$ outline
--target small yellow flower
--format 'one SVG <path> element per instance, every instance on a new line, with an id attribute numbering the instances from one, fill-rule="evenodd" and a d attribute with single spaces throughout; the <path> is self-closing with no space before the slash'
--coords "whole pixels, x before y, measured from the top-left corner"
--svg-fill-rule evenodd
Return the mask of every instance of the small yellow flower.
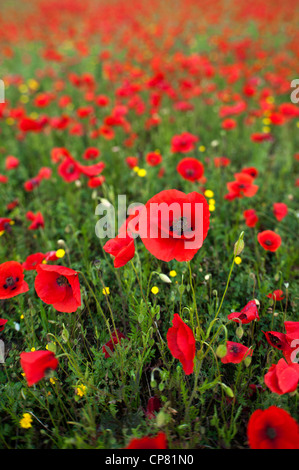
<path id="1" fill-rule="evenodd" d="M 296 127 L 299 128 L 299 121 L 296 122 Z"/>
<path id="2" fill-rule="evenodd" d="M 34 79 L 28 79 L 27 83 L 28 83 L 29 88 L 32 90 L 37 90 L 39 87 L 39 83 Z"/>
<path id="3" fill-rule="evenodd" d="M 264 118 L 262 122 L 263 122 L 263 124 L 267 126 L 271 124 L 271 120 L 268 118 Z"/>
<path id="4" fill-rule="evenodd" d="M 36 118 L 37 120 L 39 116 L 38 113 L 34 112 L 30 113 L 29 117 L 32 119 L 36 120 Z"/>
<path id="5" fill-rule="evenodd" d="M 137 173 L 139 177 L 145 177 L 147 173 L 148 172 L 144 169 L 139 169 Z"/>
<path id="6" fill-rule="evenodd" d="M 23 318 L 24 320 L 24 315 L 23 314 L 21 315 L 20 316 L 21 321 Z"/>
<path id="7" fill-rule="evenodd" d="M 269 96 L 266 98 L 266 102 L 269 104 L 275 103 L 274 102 L 275 100 L 273 96 Z"/>
<path id="8" fill-rule="evenodd" d="M 87 387 L 85 385 L 81 384 L 76 388 L 76 393 L 79 397 L 83 397 L 86 393 Z"/>
<path id="9" fill-rule="evenodd" d="M 135 166 L 134 168 L 133 166 L 133 171 L 137 173 L 139 173 L 137 172 L 141 169 L 137 166 Z"/>
<path id="10" fill-rule="evenodd" d="M 105 295 L 110 295 L 110 288 L 108 287 L 106 287 L 102 289 L 102 293 Z"/>
<path id="11" fill-rule="evenodd" d="M 65 250 L 63 249 L 58 249 L 56 252 L 57 259 L 58 258 L 63 258 L 65 255 Z"/>
<path id="12" fill-rule="evenodd" d="M 29 97 L 26 95 L 21 95 L 20 100 L 21 103 L 25 104 L 29 102 Z"/>
<path id="13" fill-rule="evenodd" d="M 208 198 L 213 198 L 214 196 L 214 192 L 211 190 L 207 189 L 204 193 L 204 195 Z"/>
<path id="14" fill-rule="evenodd" d="M 36 350 L 33 346 L 31 349 L 31 352 L 37 351 Z"/>
<path id="15" fill-rule="evenodd" d="M 199 145 L 199 150 L 200 152 L 204 152 L 206 149 L 207 148 L 203 145 L 201 145 L 200 147 Z"/>
<path id="16" fill-rule="evenodd" d="M 208 204 L 215 205 L 215 199 L 210 199 L 209 202 L 210 203 Z"/>
<path id="17" fill-rule="evenodd" d="M 169 273 L 169 274 L 171 277 L 175 277 L 177 274 L 175 270 L 171 270 Z"/>
<path id="18" fill-rule="evenodd" d="M 211 204 L 209 206 L 209 211 L 211 212 L 215 211 L 215 205 Z"/>
<path id="19" fill-rule="evenodd" d="M 47 260 L 43 259 L 45 260 L 42 260 L 42 264 L 47 264 Z"/>
<path id="20" fill-rule="evenodd" d="M 56 378 L 51 377 L 50 379 L 50 383 L 54 385 L 55 385 L 56 382 Z"/>
<path id="21" fill-rule="evenodd" d="M 6 124 L 11 126 L 11 124 L 12 126 L 15 122 L 14 118 L 10 117 L 9 116 L 6 120 Z"/>
<path id="22" fill-rule="evenodd" d="M 31 427 L 32 426 L 32 422 L 33 420 L 31 414 L 27 413 L 24 413 L 22 418 L 19 423 L 22 428 L 27 429 Z"/>
<path id="23" fill-rule="evenodd" d="M 21 93 L 26 93 L 28 92 L 28 88 L 26 84 L 22 84 L 20 85 L 19 85 L 18 89 L 20 92 Z"/>
<path id="24" fill-rule="evenodd" d="M 271 128 L 267 126 L 264 126 L 262 129 L 263 133 L 269 133 L 271 130 Z"/>
<path id="25" fill-rule="evenodd" d="M 237 256 L 235 259 L 235 263 L 238 265 L 241 264 L 242 260 L 241 257 Z"/>
<path id="26" fill-rule="evenodd" d="M 159 290 L 160 289 L 156 286 L 153 286 L 151 290 L 151 291 L 154 295 L 158 294 Z"/>

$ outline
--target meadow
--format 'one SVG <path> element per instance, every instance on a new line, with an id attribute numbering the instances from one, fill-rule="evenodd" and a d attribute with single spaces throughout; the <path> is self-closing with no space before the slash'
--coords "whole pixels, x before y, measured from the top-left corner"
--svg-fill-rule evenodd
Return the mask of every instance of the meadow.
<path id="1" fill-rule="evenodd" d="M 0 449 L 299 449 L 298 384 L 299 380 L 298 247 L 299 216 L 297 198 L 299 183 L 299 9 L 297 1 L 194 0 L 154 1 L 119 0 L 33 0 L 28 4 L 4 0 L 0 15 L 0 193 Z M 152 217 L 147 209 L 154 203 L 189 205 L 190 215 Z M 157 237 L 136 234 L 141 226 L 158 226 Z M 125 218 L 118 220 L 120 196 L 125 197 Z M 202 238 L 190 249 L 185 243 L 200 232 Z M 197 202 L 203 212 L 196 212 Z"/>

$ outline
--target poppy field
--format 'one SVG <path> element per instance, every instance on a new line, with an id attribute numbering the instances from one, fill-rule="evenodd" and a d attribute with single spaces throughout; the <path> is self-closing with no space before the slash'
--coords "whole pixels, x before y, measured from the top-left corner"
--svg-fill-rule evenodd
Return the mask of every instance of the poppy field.
<path id="1" fill-rule="evenodd" d="M 2 1 L 0 20 L 0 449 L 299 449 L 299 335 L 298 240 L 299 218 L 297 199 L 299 184 L 299 6 L 297 0 L 250 2 L 243 0 L 125 0 L 35 0 L 24 2 Z"/>

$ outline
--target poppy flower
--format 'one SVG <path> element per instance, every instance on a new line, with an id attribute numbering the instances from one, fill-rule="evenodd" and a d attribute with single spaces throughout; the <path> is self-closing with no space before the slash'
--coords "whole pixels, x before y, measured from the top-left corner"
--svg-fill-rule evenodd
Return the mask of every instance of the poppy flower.
<path id="1" fill-rule="evenodd" d="M 254 167 L 246 167 L 241 170 L 241 173 L 247 174 L 253 178 L 254 180 L 258 175 L 258 170 Z"/>
<path id="2" fill-rule="evenodd" d="M 11 225 L 15 224 L 14 223 L 14 221 L 12 219 L 8 218 L 0 218 L 0 236 L 5 232 L 10 232 L 11 230 Z"/>
<path id="3" fill-rule="evenodd" d="M 90 147 L 86 149 L 84 153 L 83 158 L 87 160 L 91 160 L 95 159 L 100 155 L 100 151 L 95 147 Z"/>
<path id="4" fill-rule="evenodd" d="M 81 172 L 78 167 L 73 161 L 72 159 L 68 158 L 66 158 L 60 165 L 58 168 L 58 172 L 61 177 L 67 182 L 69 183 L 79 179 Z"/>
<path id="5" fill-rule="evenodd" d="M 243 217 L 244 215 L 246 225 L 249 227 L 255 227 L 259 219 L 254 209 L 248 209 L 243 212 Z"/>
<path id="6" fill-rule="evenodd" d="M 130 157 L 126 157 L 125 162 L 126 160 L 126 163 L 130 169 L 132 169 L 137 166 L 138 166 L 138 157 L 128 156 Z"/>
<path id="7" fill-rule="evenodd" d="M 272 141 L 273 139 L 273 137 L 271 133 L 253 133 L 251 136 L 251 140 L 254 142 L 259 143 L 267 141 Z"/>
<path id="8" fill-rule="evenodd" d="M 88 187 L 92 188 L 96 188 L 102 185 L 105 181 L 106 180 L 104 176 L 103 175 L 101 176 L 91 177 L 88 181 Z"/>
<path id="9" fill-rule="evenodd" d="M 285 321 L 284 324 L 286 330 L 286 334 L 288 338 L 293 339 L 299 339 L 299 322 L 291 321 Z"/>
<path id="10" fill-rule="evenodd" d="M 5 162 L 5 168 L 6 170 L 10 170 L 14 169 L 18 167 L 20 163 L 19 159 L 13 156 L 7 156 Z"/>
<path id="11" fill-rule="evenodd" d="M 204 172 L 204 167 L 202 163 L 196 159 L 191 157 L 187 157 L 183 159 L 182 159 L 177 166 L 177 170 L 180 175 L 185 179 L 193 182 L 199 180 L 203 176 Z"/>
<path id="12" fill-rule="evenodd" d="M 3 183 L 4 184 L 8 182 L 8 177 L 1 174 L 0 175 L 0 183 Z"/>
<path id="13" fill-rule="evenodd" d="M 181 262 L 191 260 L 202 245 L 208 233 L 210 212 L 208 204 L 204 196 L 196 192 L 186 194 L 177 190 L 166 190 L 157 194 L 147 202 L 143 211 L 141 212 L 139 220 L 139 232 L 142 240 L 148 251 L 158 259 L 168 262 L 173 259 Z"/>
<path id="14" fill-rule="evenodd" d="M 227 118 L 222 121 L 221 127 L 226 130 L 231 130 L 235 128 L 236 128 L 237 124 L 235 120 L 231 118 Z"/>
<path id="15" fill-rule="evenodd" d="M 150 397 L 148 401 L 147 406 L 145 413 L 145 416 L 149 419 L 154 419 L 155 417 L 155 413 L 159 411 L 161 407 L 161 402 L 159 398 L 155 396 L 154 397 Z"/>
<path id="16" fill-rule="evenodd" d="M 26 218 L 32 222 L 30 226 L 27 228 L 30 230 L 36 230 L 40 228 L 44 228 L 44 219 L 40 211 L 35 214 L 32 212 L 30 211 L 26 213 Z"/>
<path id="17" fill-rule="evenodd" d="M 162 157 L 160 153 L 158 152 L 151 152 L 146 155 L 146 162 L 151 166 L 155 166 L 159 165 L 162 161 Z"/>
<path id="18" fill-rule="evenodd" d="M 278 221 L 280 221 L 284 219 L 288 213 L 288 208 L 286 204 L 282 203 L 274 203 L 273 206 L 273 211 L 274 215 Z"/>
<path id="19" fill-rule="evenodd" d="M 235 181 L 227 183 L 227 186 L 229 193 L 233 194 L 234 196 L 239 198 L 246 197 L 253 197 L 256 193 L 258 190 L 258 186 L 254 184 L 253 183 L 254 179 L 250 176 L 248 174 L 242 173 L 237 173 L 233 176 L 235 176 Z"/>
<path id="20" fill-rule="evenodd" d="M 242 312 L 234 312 L 228 315 L 228 319 L 238 323 L 240 322 L 243 324 L 247 324 L 254 320 L 260 321 L 258 320 L 260 320 L 256 303 L 253 299 L 252 301 L 248 302 L 246 306 L 240 311 Z"/>
<path id="21" fill-rule="evenodd" d="M 280 301 L 284 299 L 284 294 L 282 290 L 278 289 L 278 290 L 273 291 L 273 293 L 269 293 L 267 296 L 267 297 L 277 301 Z"/>
<path id="22" fill-rule="evenodd" d="M 229 158 L 225 157 L 215 157 L 214 160 L 214 164 L 216 168 L 225 167 L 227 167 L 231 162 L 231 160 Z"/>
<path id="23" fill-rule="evenodd" d="M 251 416 L 248 425 L 247 432 L 250 449 L 299 449 L 299 428 L 297 422 L 291 417 L 289 413 L 282 409 L 275 406 L 272 406 L 265 410 L 257 409 Z"/>
<path id="24" fill-rule="evenodd" d="M 114 260 L 114 268 L 120 268 L 126 264 L 134 257 L 135 253 L 134 239 L 128 234 L 125 238 L 117 236 L 113 239 L 109 240 L 103 247 L 104 251 L 110 254 L 115 257 Z"/>
<path id="25" fill-rule="evenodd" d="M 23 269 L 28 271 L 32 270 L 36 270 L 37 266 L 43 262 L 45 260 L 46 256 L 46 255 L 40 252 L 39 252 L 28 256 L 25 261 L 22 265 Z"/>
<path id="26" fill-rule="evenodd" d="M 115 331 L 112 333 L 112 337 L 102 348 L 102 350 L 105 356 L 105 358 L 107 358 L 111 357 L 111 352 L 115 351 L 114 350 L 114 346 L 119 343 L 121 343 L 121 340 L 126 338 L 125 337 L 122 333 L 117 330 L 117 334 Z M 109 349 L 109 350 L 107 349 L 108 347 Z"/>
<path id="27" fill-rule="evenodd" d="M 39 177 L 34 177 L 24 183 L 24 188 L 27 192 L 31 192 L 32 191 L 39 186 L 41 182 L 41 178 Z"/>
<path id="28" fill-rule="evenodd" d="M 69 268 L 56 265 L 47 265 L 41 264 L 37 266 L 37 275 L 35 279 L 35 289 L 37 294 L 43 302 L 53 306 L 57 311 L 70 313 L 75 312 L 81 305 L 81 300 L 80 285 L 77 272 Z"/>
<path id="29" fill-rule="evenodd" d="M 160 431 L 156 437 L 151 437 L 147 436 L 142 438 L 133 438 L 126 447 L 126 449 L 167 449 L 167 438 L 165 434 L 166 433 L 161 432 Z"/>
<path id="30" fill-rule="evenodd" d="M 259 233 L 257 236 L 258 241 L 263 248 L 267 251 L 274 252 L 280 247 L 281 243 L 281 237 L 277 234 L 274 232 L 270 230 L 266 230 L 264 231 Z"/>
<path id="31" fill-rule="evenodd" d="M 286 334 L 278 332 L 273 331 L 270 331 L 266 332 L 262 332 L 265 334 L 267 342 L 273 347 L 279 350 L 284 350 L 287 346 L 287 341 Z"/>
<path id="32" fill-rule="evenodd" d="M 272 364 L 267 374 L 265 374 L 264 379 L 265 383 L 270 390 L 274 393 L 281 395 L 295 391 L 297 388 L 299 380 L 299 365 L 295 363 L 293 364 L 288 364 L 284 359 L 280 359 L 277 364 Z"/>
<path id="33" fill-rule="evenodd" d="M 192 134 L 188 132 L 183 132 L 182 134 L 174 136 L 172 139 L 171 144 L 171 151 L 174 153 L 186 153 L 195 149 L 195 143 L 199 140 L 198 137 L 197 137 Z"/>
<path id="34" fill-rule="evenodd" d="M 8 320 L 0 318 L 0 331 L 1 333 L 4 329 L 5 327 L 5 323 L 6 324 Z"/>
<path id="35" fill-rule="evenodd" d="M 194 369 L 194 361 L 196 348 L 195 347 L 195 340 L 194 335 L 190 327 L 184 323 L 178 314 L 174 314 L 174 317 L 172 323 L 173 327 L 169 328 L 167 335 L 167 343 L 169 348 L 172 355 L 181 362 L 184 371 L 186 375 L 192 374 Z"/>
<path id="36" fill-rule="evenodd" d="M 44 351 L 22 352 L 20 355 L 21 366 L 24 372 L 27 382 L 28 386 L 32 386 L 44 378 L 48 370 L 56 370 L 58 366 L 58 361 L 55 356 L 53 352 L 52 352 L 46 350 Z"/>
<path id="37" fill-rule="evenodd" d="M 29 289 L 28 284 L 24 280 L 23 268 L 21 264 L 15 261 L 9 261 L 0 265 L 0 299 L 6 299 L 11 298 L 20 294 L 27 292 Z"/>
<path id="38" fill-rule="evenodd" d="M 226 345 L 227 351 L 226 355 L 222 358 L 221 357 L 221 362 L 225 364 L 229 363 L 233 363 L 235 364 L 239 363 L 248 356 L 252 356 L 252 350 L 247 347 L 246 346 L 239 343 L 228 341 L 227 341 Z"/>

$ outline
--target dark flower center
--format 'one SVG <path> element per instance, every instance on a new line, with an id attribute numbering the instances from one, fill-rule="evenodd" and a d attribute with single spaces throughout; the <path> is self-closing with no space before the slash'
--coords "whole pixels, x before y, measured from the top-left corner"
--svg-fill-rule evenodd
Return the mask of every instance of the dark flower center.
<path id="1" fill-rule="evenodd" d="M 239 319 L 242 320 L 247 318 L 247 315 L 244 313 L 243 313 L 239 315 Z"/>
<path id="2" fill-rule="evenodd" d="M 5 284 L 3 286 L 4 289 L 8 289 L 8 288 L 12 291 L 16 289 L 17 288 L 16 284 L 19 282 L 19 278 L 18 277 L 14 278 L 15 277 L 11 276 L 7 278 L 6 277 Z"/>
<path id="3" fill-rule="evenodd" d="M 238 354 L 239 353 L 239 349 L 237 345 L 236 347 L 235 345 L 231 347 L 231 352 L 235 353 L 233 354 Z"/>
<path id="4" fill-rule="evenodd" d="M 268 438 L 272 440 L 276 438 L 277 434 L 276 430 L 275 429 L 271 427 L 267 427 L 266 434 Z"/>
<path id="5" fill-rule="evenodd" d="M 68 279 L 64 276 L 59 276 L 56 280 L 57 283 L 59 287 L 67 286 L 71 287 L 70 286 Z"/>
<path id="6" fill-rule="evenodd" d="M 169 228 L 170 233 L 171 232 L 174 232 L 178 234 L 179 235 L 181 235 L 187 232 L 193 231 L 193 230 L 192 226 L 190 226 L 187 218 L 186 217 L 182 217 L 172 222 L 174 223 Z"/>
<path id="7" fill-rule="evenodd" d="M 282 342 L 274 335 L 270 333 L 269 334 L 269 338 L 272 344 L 276 346 L 277 348 L 281 348 L 282 350 Z"/>
<path id="8" fill-rule="evenodd" d="M 193 176 L 195 172 L 194 169 L 189 168 L 189 169 L 186 170 L 186 175 L 189 176 Z"/>
<path id="9" fill-rule="evenodd" d="M 66 173 L 69 174 L 70 174 L 74 173 L 75 169 L 75 166 L 73 165 L 69 165 L 67 169 L 66 168 Z"/>
<path id="10" fill-rule="evenodd" d="M 272 245 L 272 241 L 270 240 L 266 240 L 265 243 L 265 245 L 270 246 Z"/>

